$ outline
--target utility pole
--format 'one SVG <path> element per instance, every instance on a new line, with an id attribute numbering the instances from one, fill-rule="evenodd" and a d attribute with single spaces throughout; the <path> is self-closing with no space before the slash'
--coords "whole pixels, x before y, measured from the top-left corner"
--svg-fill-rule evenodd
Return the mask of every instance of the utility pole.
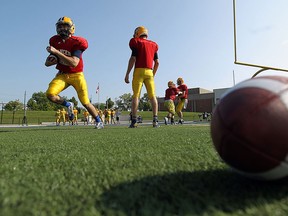
<path id="1" fill-rule="evenodd" d="M 26 125 L 27 126 L 28 125 L 27 121 L 27 117 L 26 113 L 27 115 L 26 110 L 26 91 L 25 89 L 24 98 L 24 116 L 22 122 L 22 126 Z"/>

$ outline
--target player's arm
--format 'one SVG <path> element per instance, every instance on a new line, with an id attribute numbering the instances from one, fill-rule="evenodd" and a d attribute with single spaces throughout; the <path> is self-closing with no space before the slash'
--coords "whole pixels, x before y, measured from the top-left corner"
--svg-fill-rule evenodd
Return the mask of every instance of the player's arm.
<path id="1" fill-rule="evenodd" d="M 159 65 L 159 61 L 157 51 L 154 56 L 154 64 L 153 71 L 153 75 L 154 77 L 158 69 Z"/>
<path id="2" fill-rule="evenodd" d="M 61 63 L 62 64 L 72 67 L 76 67 L 79 63 L 81 55 L 82 55 L 82 51 L 81 50 L 77 50 L 72 53 L 72 56 L 67 56 L 52 46 L 49 46 L 46 48 L 49 53 L 56 55 Z"/>
<path id="3" fill-rule="evenodd" d="M 129 80 L 129 75 L 131 71 L 134 66 L 136 61 L 136 57 L 132 55 L 131 55 L 130 59 L 129 59 L 126 73 L 125 78 L 125 82 L 127 83 L 131 82 Z"/>

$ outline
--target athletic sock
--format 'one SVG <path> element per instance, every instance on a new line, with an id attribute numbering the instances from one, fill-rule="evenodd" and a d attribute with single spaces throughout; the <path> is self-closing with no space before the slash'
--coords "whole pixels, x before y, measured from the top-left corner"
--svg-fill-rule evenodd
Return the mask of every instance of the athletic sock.
<path id="1" fill-rule="evenodd" d="M 158 122 L 158 117 L 159 116 L 155 115 L 153 117 L 153 122 Z"/>
<path id="2" fill-rule="evenodd" d="M 99 116 L 97 115 L 95 118 L 95 121 L 98 122 L 96 123 L 101 122 L 101 120 Z"/>
<path id="3" fill-rule="evenodd" d="M 64 100 L 62 104 L 60 104 L 66 107 L 69 107 L 71 104 L 68 102 Z"/>

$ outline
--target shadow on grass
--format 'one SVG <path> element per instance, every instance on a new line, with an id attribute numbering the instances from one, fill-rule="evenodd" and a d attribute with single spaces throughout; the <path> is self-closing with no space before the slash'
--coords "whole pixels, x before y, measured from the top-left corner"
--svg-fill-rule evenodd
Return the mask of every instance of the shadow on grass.
<path id="1" fill-rule="evenodd" d="M 101 204 L 103 211 L 122 213 L 126 215 L 185 215 L 189 214 L 197 215 L 213 213 L 218 211 L 228 213 L 244 210 L 248 207 L 270 203 L 281 199 L 288 196 L 288 178 L 276 181 L 268 182 L 255 181 L 248 179 L 228 170 L 215 170 L 213 171 L 197 171 L 192 173 L 184 172 L 169 174 L 161 176 L 153 176 L 147 177 L 131 182 L 124 183 L 111 188 L 102 194 L 101 199 Z"/>

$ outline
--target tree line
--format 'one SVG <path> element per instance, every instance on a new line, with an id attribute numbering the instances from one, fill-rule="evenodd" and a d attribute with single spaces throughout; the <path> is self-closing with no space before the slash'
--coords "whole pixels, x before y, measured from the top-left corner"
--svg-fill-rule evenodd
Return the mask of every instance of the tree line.
<path id="1" fill-rule="evenodd" d="M 27 101 L 26 108 L 26 110 L 37 111 L 55 111 L 64 107 L 60 105 L 53 103 L 52 102 L 48 100 L 45 93 L 40 91 L 40 92 L 33 93 L 31 98 Z M 106 103 L 94 103 L 93 105 L 97 108 L 104 110 L 106 108 L 110 109 L 113 108 L 118 108 L 124 111 L 131 109 L 132 96 L 131 93 L 126 93 L 116 98 L 114 102 L 111 98 L 109 98 L 104 102 Z M 23 110 L 24 108 L 24 104 L 19 100 L 13 100 L 15 101 L 10 101 L 3 106 L 3 103 L 2 106 L 2 110 L 4 109 L 8 111 L 14 111 Z M 151 103 L 150 102 L 148 98 L 148 94 L 146 93 L 140 98 L 139 105 L 139 110 L 148 111 L 152 109 Z M 64 97 L 63 98 L 68 101 L 73 102 L 76 108 L 80 109 L 79 104 L 75 97 L 70 98 Z"/>

